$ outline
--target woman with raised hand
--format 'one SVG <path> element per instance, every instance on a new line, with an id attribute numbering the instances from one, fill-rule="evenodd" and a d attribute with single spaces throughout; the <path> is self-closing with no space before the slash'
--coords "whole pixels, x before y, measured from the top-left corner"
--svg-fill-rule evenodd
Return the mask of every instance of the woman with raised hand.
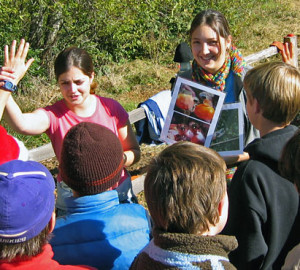
<path id="1" fill-rule="evenodd" d="M 71 127 L 81 122 L 93 122 L 105 126 L 114 132 L 119 138 L 123 147 L 124 153 L 124 165 L 128 166 L 138 161 L 140 157 L 140 149 L 130 124 L 128 114 L 122 106 L 116 101 L 112 99 L 98 96 L 94 94 L 97 84 L 94 80 L 94 69 L 91 56 L 83 49 L 71 47 L 60 52 L 55 61 L 54 67 L 56 77 L 63 99 L 50 106 L 44 108 L 40 108 L 30 113 L 23 113 L 12 97 L 9 98 L 6 105 L 6 119 L 10 126 L 14 128 L 17 132 L 28 135 L 33 135 L 40 134 L 45 132 L 49 137 L 59 163 L 60 161 L 62 142 L 65 135 Z M 0 75 L 16 85 L 22 78 L 32 62 L 25 64 L 25 58 L 15 53 L 17 43 L 13 40 L 10 50 L 10 54 L 8 54 L 9 47 L 5 45 L 5 69 L 1 69 Z M 120 201 L 130 201 L 134 198 L 129 174 L 124 167 L 122 177 L 116 188 L 118 190 Z M 65 210 L 63 198 L 71 195 L 70 191 L 63 182 L 59 173 L 58 177 L 57 190 L 58 194 L 57 203 L 57 209 Z M 21 40 L 20 46 L 24 46 L 25 41 Z"/>

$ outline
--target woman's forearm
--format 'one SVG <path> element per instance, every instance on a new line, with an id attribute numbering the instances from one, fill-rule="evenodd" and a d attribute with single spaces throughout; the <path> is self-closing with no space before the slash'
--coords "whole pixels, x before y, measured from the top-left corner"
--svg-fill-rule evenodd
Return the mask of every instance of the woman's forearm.
<path id="1" fill-rule="evenodd" d="M 140 159 L 140 154 L 141 156 L 140 149 L 134 149 L 130 150 L 124 151 L 124 155 L 127 157 L 124 157 L 124 166 L 126 166 L 126 167 L 131 165 L 139 161 Z"/>
<path id="2" fill-rule="evenodd" d="M 18 105 L 11 96 L 10 96 L 6 104 L 6 108 L 4 116 L 8 124 L 16 131 L 22 134 L 29 135 L 36 135 L 40 134 L 44 132 L 48 129 L 49 125 L 49 120 L 45 112 L 41 111 L 42 110 L 37 110 L 31 113 L 23 113 Z"/>
<path id="3" fill-rule="evenodd" d="M 0 87 L 0 121 L 2 118 L 4 109 L 6 105 L 8 99 L 11 93 L 8 91 L 2 90 Z"/>
<path id="4" fill-rule="evenodd" d="M 129 166 L 139 161 L 140 159 L 140 148 L 136 138 L 135 134 L 132 129 L 131 125 L 129 121 L 127 121 L 126 125 L 123 127 L 119 129 L 119 137 L 124 150 L 124 164 L 125 166 Z"/>

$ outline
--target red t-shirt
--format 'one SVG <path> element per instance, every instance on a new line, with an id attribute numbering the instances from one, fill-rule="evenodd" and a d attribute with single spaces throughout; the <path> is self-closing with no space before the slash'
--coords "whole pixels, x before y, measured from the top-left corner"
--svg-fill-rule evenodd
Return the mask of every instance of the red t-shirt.
<path id="1" fill-rule="evenodd" d="M 52 259 L 54 254 L 53 253 L 52 248 L 50 244 L 46 244 L 43 249 L 42 253 L 41 253 L 36 256 L 26 259 L 22 258 L 22 259 L 18 257 L 9 262 L 5 260 L 0 260 L 0 269 L 3 270 L 12 270 L 10 269 L 18 270 L 16 269 L 25 270 L 39 270 L 43 269 L 52 270 L 61 269 L 66 270 L 71 269 L 69 270 L 84 269 L 91 269 L 95 270 L 96 268 L 88 266 L 81 266 L 61 265 L 56 261 Z"/>
<path id="2" fill-rule="evenodd" d="M 66 134 L 70 128 L 76 125 L 81 122 L 90 122 L 99 124 L 108 128 L 118 136 L 118 129 L 119 129 L 125 126 L 129 116 L 125 109 L 116 101 L 110 98 L 95 96 L 97 99 L 96 109 L 93 115 L 89 117 L 82 117 L 77 115 L 68 109 L 63 99 L 50 106 L 43 108 L 49 118 L 50 122 L 50 126 L 46 133 L 49 137 L 51 141 L 54 151 L 59 162 L 60 162 L 60 159 L 63 139 Z M 120 183 L 129 176 L 124 168 L 123 170 Z M 62 180 L 59 173 L 58 177 L 58 181 Z"/>

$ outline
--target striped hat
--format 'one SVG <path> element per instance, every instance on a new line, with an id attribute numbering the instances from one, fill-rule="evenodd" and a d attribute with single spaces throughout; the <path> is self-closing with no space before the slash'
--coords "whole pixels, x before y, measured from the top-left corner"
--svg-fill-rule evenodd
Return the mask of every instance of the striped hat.
<path id="1" fill-rule="evenodd" d="M 70 129 L 64 138 L 62 147 L 60 168 L 63 181 L 72 189 L 76 191 L 81 196 L 97 194 L 106 191 L 117 183 L 120 179 L 123 166 L 123 149 L 119 139 L 112 131 L 105 127 L 94 123 L 82 122 Z"/>

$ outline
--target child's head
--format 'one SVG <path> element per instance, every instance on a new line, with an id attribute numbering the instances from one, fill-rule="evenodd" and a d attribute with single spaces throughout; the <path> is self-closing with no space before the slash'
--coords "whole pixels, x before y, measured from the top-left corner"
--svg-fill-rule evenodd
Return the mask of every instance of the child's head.
<path id="1" fill-rule="evenodd" d="M 193 56 L 191 50 L 191 49 L 187 43 L 185 42 L 181 42 L 176 48 L 174 57 L 173 61 L 178 63 L 191 62 L 189 61 L 193 60 Z"/>
<path id="2" fill-rule="evenodd" d="M 300 193 L 300 166 L 299 168 L 300 160 L 300 131 L 298 131 L 287 143 L 283 150 L 280 162 L 279 163 L 279 169 L 283 177 L 287 179 L 295 184 L 299 193 Z"/>
<path id="3" fill-rule="evenodd" d="M 53 230 L 55 222 L 54 210 L 55 204 L 55 182 L 50 172 L 40 163 L 33 161 L 27 161 L 13 160 L 0 165 L 0 251 L 0 260 L 2 259 L 10 261 L 16 257 L 32 257 L 40 254 L 49 237 L 49 233 Z"/>
<path id="4" fill-rule="evenodd" d="M 5 128 L 0 125 L 0 150 L 1 148 L 0 157 L 0 165 L 6 162 L 17 159 L 21 160 L 26 161 L 29 159 L 29 153 L 23 142 L 12 136 L 8 134 Z"/>
<path id="5" fill-rule="evenodd" d="M 200 145 L 188 142 L 179 142 L 166 148 L 155 158 L 151 162 L 148 169 L 144 184 L 144 190 L 146 199 L 150 214 L 154 222 L 155 228 L 169 232 L 197 234 L 205 234 L 211 226 L 215 226 L 219 223 L 224 223 L 218 230 L 221 231 L 226 222 L 227 218 L 228 205 L 223 209 L 222 220 L 220 220 L 220 203 L 227 198 L 225 174 L 225 164 L 222 158 L 213 150 Z"/>
<path id="6" fill-rule="evenodd" d="M 94 123 L 82 122 L 77 125 L 72 127 L 65 136 L 62 147 L 60 167 L 62 178 L 67 185 L 76 192 L 78 196 L 94 195 L 95 194 L 101 193 L 113 187 L 120 180 L 123 167 L 123 149 L 120 140 L 112 131 L 105 127 Z"/>
<path id="7" fill-rule="evenodd" d="M 269 62 L 253 68 L 247 72 L 244 81 L 244 85 L 247 95 L 247 102 L 253 103 L 253 99 L 256 99 L 262 111 L 262 116 L 266 119 L 275 123 L 285 125 L 290 123 L 300 110 L 300 72 L 293 66 L 280 62 Z"/>

